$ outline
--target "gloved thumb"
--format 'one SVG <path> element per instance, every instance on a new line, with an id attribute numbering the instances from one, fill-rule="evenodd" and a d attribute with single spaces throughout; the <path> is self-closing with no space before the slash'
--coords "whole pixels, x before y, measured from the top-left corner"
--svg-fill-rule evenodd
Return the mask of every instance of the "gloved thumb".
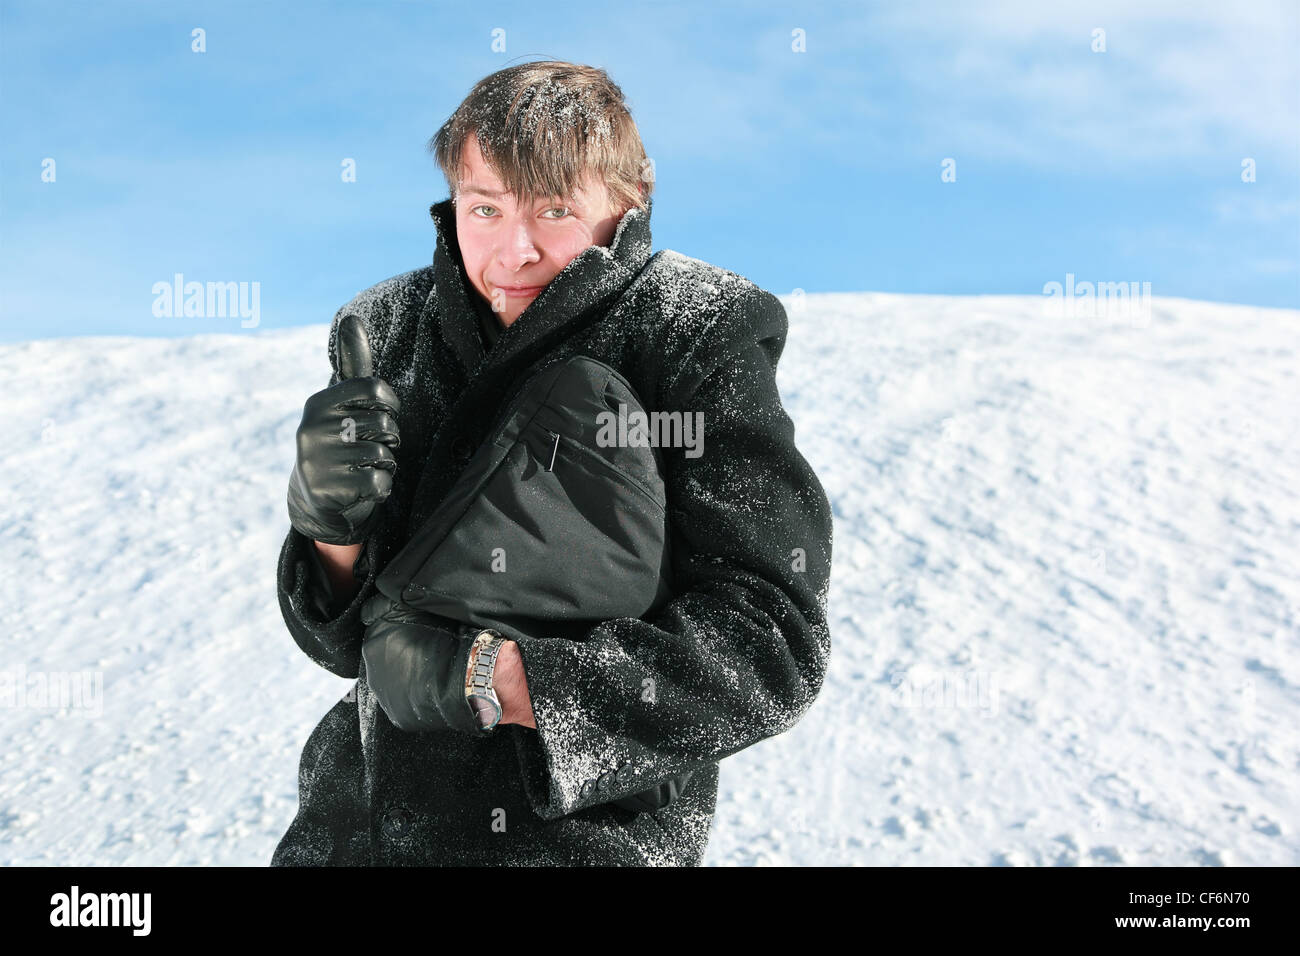
<path id="1" fill-rule="evenodd" d="M 379 592 L 363 603 L 360 613 L 360 621 L 368 627 L 380 619 L 392 605 L 389 599 Z"/>
<path id="2" fill-rule="evenodd" d="M 361 318 L 353 314 L 347 314 L 340 320 L 337 333 L 336 348 L 340 376 L 341 380 L 356 378 L 369 377 L 374 374 L 373 356 L 365 326 Z"/>

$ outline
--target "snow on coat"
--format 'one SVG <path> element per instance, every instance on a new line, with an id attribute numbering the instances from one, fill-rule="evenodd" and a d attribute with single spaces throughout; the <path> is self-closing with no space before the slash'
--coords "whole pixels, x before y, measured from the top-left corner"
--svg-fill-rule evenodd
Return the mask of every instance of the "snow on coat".
<path id="1" fill-rule="evenodd" d="M 358 295 L 336 314 L 330 336 L 331 384 L 340 380 L 334 344 L 342 315 L 358 314 L 367 325 L 379 374 L 401 397 L 399 463 L 381 527 L 366 543 L 357 569 L 365 582 L 346 608 L 329 607 L 321 592 L 310 541 L 290 528 L 276 569 L 280 606 L 291 636 L 312 661 L 357 683 L 324 717 L 304 745 L 299 770 L 299 810 L 272 856 L 272 865 L 699 865 L 704 855 L 717 797 L 718 761 L 793 726 L 820 692 L 831 648 L 826 611 L 832 540 L 831 506 L 818 479 L 795 445 L 793 424 L 781 404 L 774 377 L 789 325 L 777 298 L 734 273 L 667 249 L 651 255 L 650 209 L 625 212 L 609 247 L 591 246 L 569 263 L 485 352 L 473 290 L 460 259 L 451 199 L 431 206 L 438 240 L 432 265 L 385 280 Z M 703 455 L 678 446 L 662 448 L 673 539 L 674 598 L 644 619 L 615 617 L 581 633 L 559 627 L 518 639 L 537 729 L 508 725 L 480 740 L 447 730 L 404 732 L 390 723 L 365 681 L 360 613 L 381 572 L 440 502 L 487 433 L 513 385 L 538 365 L 577 354 L 589 355 L 619 370 L 652 410 L 704 413 Z M 662 810 L 637 812 L 614 803 L 684 771 L 693 771 L 684 793 Z"/>

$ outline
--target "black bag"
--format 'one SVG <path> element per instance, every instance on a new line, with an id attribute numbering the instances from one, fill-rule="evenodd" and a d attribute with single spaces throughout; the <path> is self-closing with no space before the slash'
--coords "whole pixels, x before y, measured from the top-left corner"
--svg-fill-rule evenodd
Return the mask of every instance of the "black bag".
<path id="1" fill-rule="evenodd" d="M 546 633 L 583 633 L 609 617 L 646 617 L 672 598 L 668 519 L 660 449 L 647 445 L 607 444 L 600 413 L 609 412 L 613 420 L 646 410 L 629 384 L 614 368 L 587 355 L 552 363 L 526 379 L 434 513 L 376 579 L 376 587 L 389 599 L 464 623 L 496 629 L 508 637 Z M 612 802 L 628 810 L 651 811 L 668 805 L 680 795 L 692 774 L 686 771 L 636 795 Z"/>

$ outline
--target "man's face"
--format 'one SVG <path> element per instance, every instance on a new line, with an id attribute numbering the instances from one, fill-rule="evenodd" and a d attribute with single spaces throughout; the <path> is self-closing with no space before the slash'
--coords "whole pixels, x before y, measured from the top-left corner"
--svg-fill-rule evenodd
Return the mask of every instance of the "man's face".
<path id="1" fill-rule="evenodd" d="M 593 245 L 609 246 L 624 210 L 614 210 L 604 185 L 589 174 L 574 196 L 538 200 L 528 207 L 506 193 L 500 180 L 485 164 L 473 134 L 466 139 L 460 191 L 455 203 L 458 243 L 467 273 L 475 289 L 487 300 L 505 327 L 510 325 L 553 278 L 578 254 Z"/>

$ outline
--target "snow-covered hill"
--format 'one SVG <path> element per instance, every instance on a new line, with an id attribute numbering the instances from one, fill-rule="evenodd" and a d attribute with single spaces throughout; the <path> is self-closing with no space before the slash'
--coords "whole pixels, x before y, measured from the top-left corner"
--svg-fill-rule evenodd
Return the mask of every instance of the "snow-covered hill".
<path id="1" fill-rule="evenodd" d="M 824 294 L 786 299 L 792 326 L 778 378 L 802 450 L 821 477 L 835 511 L 831 668 L 820 699 L 795 730 L 726 760 L 708 859 L 712 864 L 1300 864 L 1300 579 L 1299 312 L 1155 298 L 1149 323 L 1049 316 L 1040 298 Z M 11 436 L 0 486 L 0 643 L 8 697 L 0 703 L 0 863 L 265 865 L 295 810 L 298 753 L 316 721 L 349 686 L 300 654 L 281 622 L 272 572 L 288 524 L 283 499 L 303 399 L 329 381 L 325 326 L 176 339 L 64 339 L 0 346 Z M 85 672 L 90 698 L 64 713 L 40 704 L 38 682 Z"/>

